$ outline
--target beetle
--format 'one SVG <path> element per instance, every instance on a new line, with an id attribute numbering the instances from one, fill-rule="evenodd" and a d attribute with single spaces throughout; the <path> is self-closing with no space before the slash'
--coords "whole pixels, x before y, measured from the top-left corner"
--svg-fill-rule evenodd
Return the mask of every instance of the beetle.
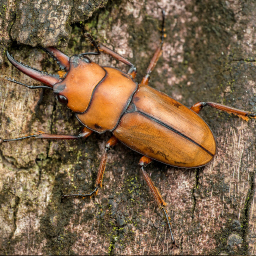
<path id="1" fill-rule="evenodd" d="M 55 76 L 47 74 L 18 62 L 7 52 L 7 58 L 17 69 L 34 79 L 45 84 L 40 86 L 29 86 L 11 79 L 7 80 L 26 86 L 31 89 L 45 88 L 52 89 L 55 96 L 58 101 L 73 111 L 84 128 L 79 135 L 57 135 L 42 133 L 35 134 L 13 139 L 0 139 L 0 144 L 29 138 L 50 139 L 73 139 L 86 138 L 94 132 L 101 133 L 110 131 L 113 135 L 106 144 L 99 167 L 94 190 L 88 194 L 79 194 L 63 195 L 63 198 L 72 197 L 83 197 L 95 195 L 101 186 L 107 160 L 107 152 L 119 141 L 131 149 L 143 155 L 139 162 L 141 172 L 157 204 L 164 212 L 173 244 L 175 243 L 168 214 L 165 208 L 166 204 L 158 190 L 144 168 L 148 164 L 153 160 L 172 166 L 186 168 L 194 168 L 203 166 L 210 162 L 216 153 L 216 141 L 209 127 L 198 114 L 206 105 L 238 116 L 246 120 L 256 117 L 253 113 L 210 102 L 199 102 L 188 108 L 166 95 L 148 86 L 150 75 L 155 67 L 162 52 L 164 35 L 164 10 L 163 15 L 161 38 L 159 46 L 156 50 L 143 79 L 139 84 L 135 82 L 136 68 L 130 61 L 101 44 L 96 43 L 90 35 L 86 35 L 94 47 L 96 51 L 84 53 L 70 57 L 53 47 L 43 49 L 57 60 L 60 66 L 64 68 L 67 73 L 63 76 Z M 102 51 L 129 66 L 130 70 L 126 73 L 112 67 L 102 67 L 89 59 L 87 55 L 100 55 Z"/>

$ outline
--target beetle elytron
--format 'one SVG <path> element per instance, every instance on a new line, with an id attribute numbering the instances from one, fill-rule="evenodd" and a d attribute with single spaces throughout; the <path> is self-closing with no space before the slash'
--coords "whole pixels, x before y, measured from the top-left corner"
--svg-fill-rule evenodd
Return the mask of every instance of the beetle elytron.
<path id="1" fill-rule="evenodd" d="M 213 135 L 207 124 L 197 115 L 203 107 L 208 106 L 240 116 L 244 119 L 255 118 L 255 114 L 210 102 L 200 102 L 193 105 L 190 109 L 164 94 L 148 86 L 150 76 L 162 52 L 164 24 L 164 13 L 163 11 L 162 33 L 160 45 L 157 49 L 149 65 L 145 76 L 140 84 L 135 83 L 136 70 L 135 66 L 123 57 L 104 46 L 95 42 L 91 37 L 87 35 L 97 52 L 89 52 L 69 57 L 52 46 L 44 50 L 55 58 L 67 73 L 63 78 L 46 74 L 17 62 L 7 51 L 8 60 L 20 71 L 44 84 L 40 86 L 26 86 L 31 89 L 40 88 L 47 88 L 52 89 L 58 101 L 65 105 L 75 113 L 78 119 L 84 127 L 82 132 L 78 135 L 56 135 L 41 133 L 14 139 L 0 139 L 0 143 L 28 138 L 55 139 L 71 139 L 86 138 L 94 132 L 101 133 L 109 131 L 114 134 L 107 143 L 100 164 L 94 190 L 89 194 L 84 195 L 78 194 L 66 195 L 62 197 L 81 197 L 90 196 L 97 193 L 98 189 L 101 185 L 106 164 L 108 149 L 120 141 L 133 150 L 142 154 L 139 164 L 143 177 L 148 185 L 158 205 L 163 209 L 171 235 L 173 244 L 175 244 L 168 215 L 165 209 L 166 204 L 157 189 L 143 168 L 153 160 L 173 166 L 191 168 L 203 166 L 212 160 L 216 152 L 216 143 Z M 109 67 L 102 67 L 90 60 L 86 55 L 100 55 L 101 51 L 128 65 L 130 69 L 127 74 L 117 69 Z M 8 79 L 16 83 L 25 85 L 14 80 Z"/>

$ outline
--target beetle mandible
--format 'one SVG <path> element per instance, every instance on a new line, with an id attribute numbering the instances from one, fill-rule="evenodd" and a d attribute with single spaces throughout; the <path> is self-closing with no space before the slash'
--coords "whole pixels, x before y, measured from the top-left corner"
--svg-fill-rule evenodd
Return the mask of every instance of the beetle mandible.
<path id="1" fill-rule="evenodd" d="M 64 77 L 53 76 L 24 65 L 18 62 L 7 52 L 7 57 L 12 64 L 23 73 L 43 83 L 43 86 L 29 86 L 8 78 L 8 80 L 25 86 L 31 89 L 44 88 L 52 89 L 58 101 L 65 105 L 74 112 L 77 118 L 84 127 L 80 135 L 57 135 L 42 133 L 35 134 L 13 139 L 0 139 L 0 144 L 11 141 L 15 141 L 28 138 L 53 139 L 73 139 L 86 138 L 94 132 L 101 133 L 108 131 L 114 133 L 106 145 L 100 164 L 94 190 L 88 194 L 77 194 L 65 195 L 62 197 L 83 197 L 95 195 L 101 186 L 107 160 L 107 151 L 119 141 L 143 155 L 139 162 L 141 172 L 157 204 L 164 212 L 173 244 L 175 244 L 170 222 L 165 206 L 166 204 L 161 195 L 143 168 L 153 160 L 176 167 L 193 168 L 204 166 L 212 160 L 216 152 L 216 142 L 210 129 L 198 114 L 203 107 L 208 106 L 236 115 L 246 120 L 256 117 L 253 113 L 240 110 L 212 102 L 199 102 L 193 105 L 190 109 L 166 95 L 148 86 L 150 75 L 157 63 L 162 51 L 164 35 L 164 28 L 165 16 L 162 10 L 163 18 L 160 44 L 155 53 L 140 84 L 137 84 L 134 80 L 136 76 L 136 67 L 128 60 L 101 44 L 97 44 L 88 33 L 87 36 L 96 50 L 95 52 L 88 52 L 70 57 L 53 47 L 49 47 L 44 50 L 57 60 L 61 67 L 65 69 L 66 73 Z M 99 55 L 105 53 L 122 62 L 130 67 L 128 74 L 111 67 L 102 67 L 90 60 L 86 55 Z"/>

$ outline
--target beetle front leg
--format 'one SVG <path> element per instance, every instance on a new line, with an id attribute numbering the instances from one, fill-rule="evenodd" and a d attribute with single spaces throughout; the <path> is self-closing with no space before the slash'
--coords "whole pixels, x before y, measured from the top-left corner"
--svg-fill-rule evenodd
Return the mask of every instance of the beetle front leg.
<path id="1" fill-rule="evenodd" d="M 255 118 L 256 118 L 256 114 L 246 111 L 241 110 L 223 105 L 218 103 L 210 102 L 199 102 L 195 104 L 191 107 L 191 111 L 192 110 L 198 114 L 202 109 L 202 108 L 206 106 L 211 106 L 209 107 L 215 108 L 222 111 L 227 112 L 227 113 L 236 115 L 241 118 L 247 121 L 250 119 Z"/>
<path id="2" fill-rule="evenodd" d="M 130 68 L 128 72 L 128 76 L 129 75 L 134 79 L 136 77 L 137 71 L 136 67 L 130 62 L 126 59 L 117 53 L 106 47 L 100 44 L 99 45 L 99 50 L 107 54 L 111 55 L 111 56 L 119 61 L 120 61 L 129 66 L 130 66 Z"/>
<path id="3" fill-rule="evenodd" d="M 171 234 L 172 244 L 175 245 L 175 242 L 174 237 L 172 233 L 170 219 L 167 212 L 165 208 L 166 204 L 157 188 L 155 186 L 153 182 L 147 173 L 144 169 L 145 166 L 152 162 L 153 161 L 149 158 L 145 156 L 144 156 L 140 159 L 139 164 L 141 167 L 140 171 L 141 170 L 143 177 L 147 184 L 149 188 L 152 193 L 157 204 L 163 211 L 167 222 L 170 233 Z"/>
<path id="4" fill-rule="evenodd" d="M 117 144 L 118 140 L 115 136 L 112 136 L 108 141 L 106 144 L 104 153 L 103 154 L 99 167 L 97 177 L 95 184 L 95 189 L 91 192 L 87 194 L 77 194 L 63 195 L 62 198 L 73 197 L 79 198 L 90 197 L 95 194 L 96 196 L 98 192 L 98 189 L 102 187 L 103 175 L 104 175 L 107 159 L 107 153 L 111 147 L 115 146 Z"/>
<path id="5" fill-rule="evenodd" d="M 162 53 L 163 39 L 164 41 L 165 33 L 164 35 L 165 27 L 165 13 L 163 9 L 162 12 L 162 17 L 163 15 L 162 22 L 161 35 L 160 46 L 157 48 L 153 57 L 151 60 L 146 72 L 146 74 L 143 78 L 140 84 L 140 86 L 147 85 L 149 85 L 148 84 L 150 77 L 151 74 L 156 65 L 158 60 Z"/>
<path id="6" fill-rule="evenodd" d="M 92 131 L 85 127 L 84 127 L 81 133 L 77 135 L 65 135 L 49 134 L 41 132 L 40 132 L 37 134 L 33 134 L 25 136 L 12 139 L 1 139 L 0 137 L 0 145 L 5 142 L 15 141 L 27 139 L 31 138 L 40 139 L 61 139 L 65 140 L 70 139 L 74 139 L 85 138 L 89 137 L 92 133 Z"/>
<path id="7" fill-rule="evenodd" d="M 108 54 L 117 60 L 122 62 L 127 65 L 131 67 L 130 68 L 128 72 L 128 76 L 129 74 L 133 79 L 136 77 L 137 71 L 136 67 L 129 61 L 117 53 L 108 48 L 101 44 L 98 45 L 89 33 L 86 33 L 85 35 L 89 40 L 95 48 L 98 51 L 94 53 L 83 53 L 86 55 L 90 54 L 97 55 L 99 55 L 101 51 L 102 52 L 106 54 Z"/>

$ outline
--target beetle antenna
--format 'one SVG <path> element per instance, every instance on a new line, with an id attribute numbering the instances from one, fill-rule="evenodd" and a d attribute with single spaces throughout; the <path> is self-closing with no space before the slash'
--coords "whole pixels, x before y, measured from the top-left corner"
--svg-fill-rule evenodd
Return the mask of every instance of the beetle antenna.
<path id="1" fill-rule="evenodd" d="M 13 78 L 5 77 L 5 79 L 9 81 L 17 84 L 22 85 L 30 89 L 37 89 L 41 88 L 52 89 L 51 87 L 42 85 L 38 86 L 30 86 L 15 80 Z"/>
<path id="2" fill-rule="evenodd" d="M 161 8 L 162 12 L 162 19 L 161 34 L 161 42 L 160 40 L 161 48 L 163 46 L 164 38 L 166 37 L 165 30 L 165 10 Z"/>
<path id="3" fill-rule="evenodd" d="M 87 55 L 100 55 L 101 53 L 99 49 L 98 45 L 91 35 L 89 33 L 85 33 L 84 35 L 95 48 L 96 50 L 96 52 L 88 52 L 79 54 L 80 56 Z"/>

